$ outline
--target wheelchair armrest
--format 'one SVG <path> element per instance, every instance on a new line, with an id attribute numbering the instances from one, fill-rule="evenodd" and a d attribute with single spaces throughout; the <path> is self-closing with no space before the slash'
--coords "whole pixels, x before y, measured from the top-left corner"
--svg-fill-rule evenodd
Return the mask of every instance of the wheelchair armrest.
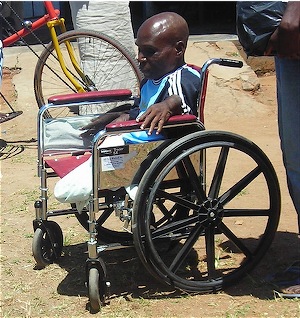
<path id="1" fill-rule="evenodd" d="M 99 101 L 99 102 L 103 101 L 116 100 L 120 100 L 127 99 L 132 96 L 132 94 L 131 90 L 125 89 L 118 89 L 114 90 L 94 91 L 93 91 L 81 93 L 74 93 L 70 94 L 60 95 L 53 96 L 48 99 L 48 102 L 55 105 L 63 104 L 67 104 L 77 102 L 95 102 Z"/>
<path id="2" fill-rule="evenodd" d="M 131 120 L 127 121 L 113 123 L 109 123 L 109 124 L 105 126 L 107 132 L 127 130 L 135 129 L 139 128 L 142 124 L 142 122 L 136 122 L 136 120 Z M 164 124 L 164 127 L 173 126 L 182 124 L 196 122 L 198 118 L 194 115 L 187 114 L 185 115 L 177 115 L 170 117 L 168 121 Z"/>

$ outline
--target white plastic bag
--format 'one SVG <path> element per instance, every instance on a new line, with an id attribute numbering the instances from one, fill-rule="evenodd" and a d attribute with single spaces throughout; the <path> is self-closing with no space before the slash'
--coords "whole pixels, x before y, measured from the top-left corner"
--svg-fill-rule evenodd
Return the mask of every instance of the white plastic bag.
<path id="1" fill-rule="evenodd" d="M 93 182 L 92 173 L 92 155 L 88 160 L 73 170 L 64 177 L 57 182 L 54 189 L 54 195 L 56 199 L 60 202 L 65 203 L 76 203 L 78 212 L 82 212 L 83 207 L 87 205 L 92 191 L 92 180 Z"/>
<path id="2" fill-rule="evenodd" d="M 77 209 L 80 213 L 84 207 L 87 206 L 91 194 L 93 189 L 93 182 L 92 159 L 92 155 L 88 160 L 81 164 L 57 182 L 54 188 L 54 195 L 56 199 L 60 202 L 65 203 L 75 203 Z M 125 145 L 121 135 L 116 135 L 114 136 L 107 137 L 101 145 L 101 148 L 107 147 L 111 147 Z"/>

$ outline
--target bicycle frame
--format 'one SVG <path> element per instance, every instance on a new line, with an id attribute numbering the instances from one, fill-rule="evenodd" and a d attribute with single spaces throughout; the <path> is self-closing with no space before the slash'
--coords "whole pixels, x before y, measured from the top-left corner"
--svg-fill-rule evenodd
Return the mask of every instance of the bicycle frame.
<path id="1" fill-rule="evenodd" d="M 63 18 L 59 18 L 60 12 L 58 9 L 54 9 L 53 5 L 51 1 L 44 1 L 44 5 L 46 9 L 47 12 L 48 13 L 34 22 L 32 22 L 29 26 L 25 27 L 3 40 L 3 47 L 7 47 L 13 44 L 17 41 L 21 39 L 29 34 L 33 31 L 34 31 L 47 24 L 48 21 L 58 21 Z"/>
<path id="2" fill-rule="evenodd" d="M 56 29 L 56 27 L 59 27 L 62 33 L 66 32 L 65 19 L 60 17 L 60 12 L 58 9 L 54 9 L 54 7 L 51 1 L 44 1 L 44 5 L 46 9 L 47 13 L 36 21 L 31 23 L 27 26 L 16 32 L 12 35 L 3 40 L 3 46 L 7 47 L 13 44 L 17 41 L 23 38 L 27 35 L 45 25 L 47 25 L 51 36 L 52 42 L 56 52 L 60 66 L 63 71 L 65 75 L 74 86 L 78 92 L 85 92 L 84 88 L 76 81 L 72 75 L 68 70 L 64 62 L 63 57 L 59 45 Z M 69 42 L 66 42 L 67 50 L 71 61 L 78 74 L 85 83 L 85 76 L 80 67 L 74 56 L 73 50 Z"/>

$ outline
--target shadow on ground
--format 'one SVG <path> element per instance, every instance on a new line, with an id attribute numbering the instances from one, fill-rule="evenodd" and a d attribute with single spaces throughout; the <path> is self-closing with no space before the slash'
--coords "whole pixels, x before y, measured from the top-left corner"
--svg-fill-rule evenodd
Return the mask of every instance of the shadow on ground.
<path id="1" fill-rule="evenodd" d="M 185 295 L 185 292 L 175 291 L 159 282 L 150 275 L 144 267 L 139 258 L 134 248 L 120 249 L 122 250 L 107 251 L 102 254 L 104 260 L 108 271 L 108 279 L 111 283 L 111 297 L 125 297 L 140 298 L 175 298 Z M 283 270 L 299 257 L 299 239 L 295 233 L 281 232 L 277 232 L 271 247 L 260 263 L 247 275 L 243 279 L 232 286 L 225 289 L 225 293 L 232 296 L 238 296 L 251 295 L 260 299 L 274 299 L 274 287 L 269 280 L 270 275 Z M 71 296 L 87 296 L 87 289 L 85 286 L 85 264 L 87 257 L 87 244 L 85 243 L 64 247 L 64 254 L 59 263 L 68 273 L 64 280 L 58 285 L 58 293 Z"/>
<path id="2" fill-rule="evenodd" d="M 11 158 L 21 153 L 27 148 L 33 145 L 35 148 L 37 140 L 33 138 L 29 140 L 11 141 L 7 141 L 3 139 L 0 139 L 0 160 L 3 160 Z"/>

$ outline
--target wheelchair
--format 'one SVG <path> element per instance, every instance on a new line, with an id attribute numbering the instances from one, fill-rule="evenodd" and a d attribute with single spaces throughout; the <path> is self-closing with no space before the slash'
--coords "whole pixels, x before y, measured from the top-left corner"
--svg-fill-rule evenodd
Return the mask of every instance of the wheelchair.
<path id="1" fill-rule="evenodd" d="M 131 104 L 134 98 L 129 90 L 114 90 L 55 96 L 49 99 L 49 103 L 41 108 L 38 115 L 38 173 L 40 180 L 40 197 L 35 203 L 34 235 L 32 245 L 33 255 L 38 266 L 42 267 L 59 260 L 63 247 L 63 234 L 60 226 L 48 218 L 73 213 L 89 234 L 87 245 L 86 275 L 90 312 L 97 312 L 108 297 L 110 284 L 105 263 L 105 251 L 129 247 L 134 247 L 141 262 L 153 277 L 172 288 L 191 293 L 209 293 L 219 291 L 237 282 L 257 265 L 270 247 L 278 226 L 280 214 L 280 190 L 276 174 L 270 161 L 261 149 L 251 141 L 234 133 L 216 130 L 204 130 L 204 108 L 209 65 L 215 64 L 231 67 L 241 67 L 243 63 L 235 60 L 213 58 L 205 62 L 200 70 L 201 80 L 199 99 L 199 117 L 192 115 L 172 116 L 162 129 L 167 139 L 144 143 L 101 148 L 101 143 L 110 136 L 140 131 L 140 123 L 133 121 L 109 123 L 93 136 L 90 144 L 68 149 L 64 144 L 60 149 L 47 146 L 47 125 L 58 119 L 45 116 L 45 112 L 58 111 L 92 105 L 110 105 Z M 62 176 L 91 157 L 92 177 L 92 192 L 85 207 L 79 212 L 74 204 L 69 204 L 66 209 L 48 211 L 48 178 Z M 71 121 L 82 120 L 86 117 L 74 114 L 69 116 Z M 120 168 L 130 175 L 125 178 L 120 177 Z"/>

